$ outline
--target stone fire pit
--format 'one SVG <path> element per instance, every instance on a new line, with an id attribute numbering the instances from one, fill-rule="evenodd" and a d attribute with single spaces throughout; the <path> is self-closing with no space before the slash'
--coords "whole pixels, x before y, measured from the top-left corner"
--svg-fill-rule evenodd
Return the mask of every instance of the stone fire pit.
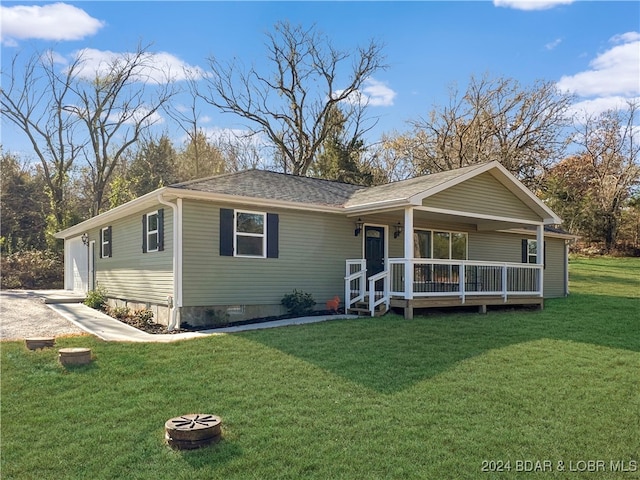
<path id="1" fill-rule="evenodd" d="M 63 348 L 59 350 L 59 360 L 61 364 L 65 366 L 74 365 L 83 365 L 91 363 L 91 349 L 87 348 L 75 347 L 73 348 Z"/>
<path id="2" fill-rule="evenodd" d="M 170 446 L 175 449 L 194 449 L 209 445 L 218 441 L 221 437 L 221 418 L 217 416 L 208 414 L 188 414 L 168 420 L 165 424 L 165 438 Z"/>
<path id="3" fill-rule="evenodd" d="M 54 346 L 55 341 L 54 337 L 32 337 L 30 338 L 26 338 L 25 341 L 26 347 L 30 350 L 42 349 Z"/>

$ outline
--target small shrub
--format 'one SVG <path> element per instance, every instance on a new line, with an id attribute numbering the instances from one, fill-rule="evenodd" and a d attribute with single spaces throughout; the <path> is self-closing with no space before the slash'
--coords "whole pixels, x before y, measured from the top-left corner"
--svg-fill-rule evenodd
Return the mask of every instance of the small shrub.
<path id="1" fill-rule="evenodd" d="M 153 323 L 153 321 L 154 315 L 152 311 L 148 309 L 141 309 L 134 311 L 133 315 L 134 319 L 142 323 Z"/>
<path id="2" fill-rule="evenodd" d="M 305 315 L 311 312 L 312 308 L 316 303 L 311 294 L 306 292 L 301 291 L 294 289 L 292 294 L 287 294 L 282 298 L 281 303 L 288 311 L 292 315 L 300 316 L 301 315 Z"/>
<path id="3" fill-rule="evenodd" d="M 114 307 L 110 309 L 109 310 L 109 315 L 117 319 L 124 319 L 129 317 L 131 313 L 130 308 L 126 306 L 123 306 L 119 307 Z"/>
<path id="4" fill-rule="evenodd" d="M 84 304 L 92 308 L 99 310 L 106 310 L 106 305 L 107 295 L 106 290 L 101 287 L 97 288 L 88 292 L 85 299 Z"/>

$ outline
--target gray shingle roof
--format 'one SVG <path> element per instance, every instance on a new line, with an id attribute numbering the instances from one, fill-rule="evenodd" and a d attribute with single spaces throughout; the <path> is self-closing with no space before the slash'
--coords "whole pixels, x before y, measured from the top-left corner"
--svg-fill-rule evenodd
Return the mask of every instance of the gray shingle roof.
<path id="1" fill-rule="evenodd" d="M 454 179 L 468 172 L 481 167 L 486 164 L 478 164 L 462 168 L 423 176 L 406 180 L 394 182 L 364 189 L 355 192 L 345 206 L 348 207 L 353 207 L 375 203 L 406 199 L 426 191 L 441 184 Z"/>
<path id="2" fill-rule="evenodd" d="M 349 200 L 354 193 L 367 187 L 307 177 L 297 176 L 261 170 L 248 170 L 240 172 L 233 173 L 171 185 L 172 188 L 251 198 L 256 198 L 324 206 L 341 207 Z"/>

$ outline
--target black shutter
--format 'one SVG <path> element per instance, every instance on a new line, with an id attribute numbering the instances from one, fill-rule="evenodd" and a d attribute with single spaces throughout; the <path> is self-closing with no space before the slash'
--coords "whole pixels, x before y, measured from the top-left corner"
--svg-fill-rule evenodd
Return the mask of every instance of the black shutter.
<path id="1" fill-rule="evenodd" d="M 522 239 L 522 258 L 521 256 L 522 263 L 528 263 L 528 240 L 526 239 Z"/>
<path id="2" fill-rule="evenodd" d="M 267 258 L 278 258 L 279 254 L 279 216 L 276 214 L 267 213 Z"/>
<path id="3" fill-rule="evenodd" d="M 158 251 L 164 251 L 164 209 L 159 209 L 157 213 L 158 235 Z"/>
<path id="4" fill-rule="evenodd" d="M 546 269 L 547 262 L 546 247 L 546 241 L 544 241 L 543 244 L 543 254 L 544 260 L 543 258 L 544 265 L 544 269 Z"/>
<path id="5" fill-rule="evenodd" d="M 234 252 L 233 239 L 234 210 L 221 208 L 220 211 L 220 256 L 233 256 Z"/>
<path id="6" fill-rule="evenodd" d="M 108 226 L 105 232 L 108 242 L 105 246 L 105 257 L 112 257 L 112 226 Z"/>
<path id="7" fill-rule="evenodd" d="M 142 251 L 143 253 L 147 253 L 147 216 L 145 213 L 142 217 Z"/>

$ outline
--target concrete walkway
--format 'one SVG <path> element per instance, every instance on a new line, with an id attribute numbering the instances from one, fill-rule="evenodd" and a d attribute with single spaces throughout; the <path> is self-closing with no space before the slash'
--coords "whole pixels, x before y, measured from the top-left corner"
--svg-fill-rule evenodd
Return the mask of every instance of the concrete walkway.
<path id="1" fill-rule="evenodd" d="M 315 316 L 281 320 L 231 327 L 226 327 L 200 331 L 171 334 L 150 334 L 139 330 L 104 314 L 81 303 L 53 303 L 47 302 L 47 306 L 66 319 L 84 330 L 106 341 L 137 342 L 157 342 L 164 343 L 203 337 L 210 335 L 239 332 L 252 330 L 313 323 L 331 320 L 350 318 L 358 318 L 354 315 L 337 315 Z"/>

